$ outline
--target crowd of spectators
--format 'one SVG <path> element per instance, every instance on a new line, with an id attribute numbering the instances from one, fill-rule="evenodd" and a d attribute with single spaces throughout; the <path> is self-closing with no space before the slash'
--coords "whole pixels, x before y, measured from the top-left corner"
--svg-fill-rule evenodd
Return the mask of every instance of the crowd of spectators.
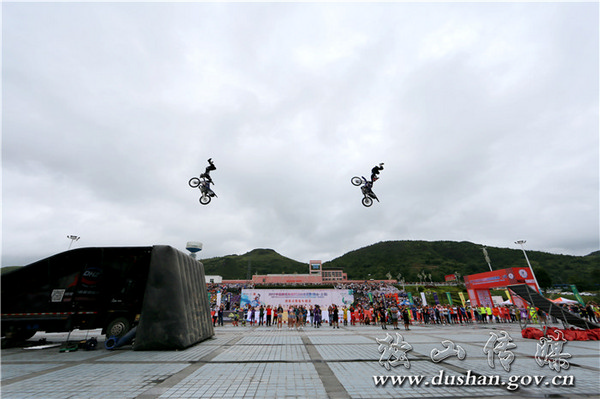
<path id="1" fill-rule="evenodd" d="M 323 325 L 337 328 L 341 325 L 380 326 L 385 330 L 390 325 L 399 330 L 398 323 L 402 321 L 406 330 L 412 324 L 433 325 L 454 325 L 514 323 L 526 321 L 536 323 L 558 322 L 540 310 L 532 307 L 520 308 L 510 305 L 506 305 L 491 307 L 465 307 L 461 305 L 399 305 L 394 301 L 379 301 L 365 305 L 357 304 L 339 307 L 333 304 L 326 309 L 322 309 L 318 306 L 301 306 L 277 307 L 265 306 L 253 307 L 249 305 L 242 307 L 236 305 L 229 311 L 225 311 L 223 304 L 212 309 L 213 325 L 222 327 L 224 314 L 231 320 L 233 325 L 268 326 L 276 323 L 279 329 L 284 325 L 288 328 L 300 328 L 308 326 L 319 328 Z M 597 322 L 599 308 L 589 305 L 593 315 L 583 315 L 593 322 Z M 564 309 L 574 313 L 581 307 L 572 307 Z"/>
<path id="2" fill-rule="evenodd" d="M 291 306 L 277 309 L 270 306 L 253 307 L 249 305 L 240 308 L 240 296 L 242 288 L 254 288 L 253 284 L 232 283 L 222 284 L 206 284 L 211 295 L 213 322 L 215 326 L 223 324 L 223 317 L 231 320 L 234 325 L 248 325 L 269 326 L 277 322 L 278 326 L 285 324 L 290 328 L 299 328 L 308 325 L 318 328 L 324 323 L 333 326 L 339 326 L 340 321 L 344 325 L 378 325 L 385 329 L 390 324 L 397 328 L 398 320 L 402 320 L 406 329 L 412 324 L 430 324 L 443 325 L 481 323 L 513 323 L 521 321 L 542 322 L 558 322 L 550 316 L 535 308 L 518 308 L 513 305 L 508 305 L 473 307 L 454 304 L 422 304 L 419 298 L 414 298 L 414 303 L 409 303 L 406 292 L 389 283 L 377 281 L 341 282 L 335 284 L 335 289 L 349 289 L 353 291 L 354 301 L 353 305 L 340 307 L 332 305 L 327 309 L 310 306 Z M 563 309 L 581 317 L 597 323 L 600 319 L 600 310 L 596 302 L 589 302 L 585 307 L 578 304 L 562 305 Z M 215 304 L 216 294 L 221 293 L 221 304 Z"/>

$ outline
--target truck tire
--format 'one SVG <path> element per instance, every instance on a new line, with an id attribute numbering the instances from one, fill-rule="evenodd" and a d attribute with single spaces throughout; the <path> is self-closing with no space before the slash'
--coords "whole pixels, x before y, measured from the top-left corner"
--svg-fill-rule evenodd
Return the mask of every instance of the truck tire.
<path id="1" fill-rule="evenodd" d="M 21 340 L 25 341 L 31 338 L 36 334 L 37 330 L 20 330 L 17 336 L 19 340 Z"/>
<path id="2" fill-rule="evenodd" d="M 128 319 L 123 317 L 119 317 L 111 321 L 108 325 L 106 329 L 106 338 L 112 337 L 122 338 L 131 328 L 131 324 Z"/>

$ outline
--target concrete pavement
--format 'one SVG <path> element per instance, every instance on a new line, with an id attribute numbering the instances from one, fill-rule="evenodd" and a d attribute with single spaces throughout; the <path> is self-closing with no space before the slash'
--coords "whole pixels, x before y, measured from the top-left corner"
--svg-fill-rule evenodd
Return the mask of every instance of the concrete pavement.
<path id="1" fill-rule="evenodd" d="M 414 326 L 408 331 L 372 326 L 308 327 L 298 330 L 278 329 L 274 327 L 216 327 L 215 337 L 182 351 L 138 352 L 128 346 L 112 351 L 106 350 L 99 330 L 73 332 L 70 338 L 72 342 L 97 336 L 99 344 L 96 350 L 60 353 L 58 347 L 35 350 L 19 348 L 1 350 L 1 397 L 5 399 L 18 398 L 134 398 L 142 399 L 173 398 L 413 398 L 519 397 L 600 398 L 600 341 L 568 341 L 560 345 L 555 341 L 543 342 L 521 338 L 520 327 L 514 324 L 489 324 L 491 325 Z M 48 342 L 65 343 L 68 335 L 38 333 L 30 341 L 46 338 Z"/>

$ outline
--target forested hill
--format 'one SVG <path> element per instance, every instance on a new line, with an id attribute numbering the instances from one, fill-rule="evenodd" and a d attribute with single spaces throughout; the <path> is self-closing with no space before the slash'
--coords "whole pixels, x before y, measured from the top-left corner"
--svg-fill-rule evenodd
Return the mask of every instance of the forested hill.
<path id="1" fill-rule="evenodd" d="M 462 275 L 490 271 L 482 251 L 483 245 L 466 242 L 437 241 L 386 241 L 352 251 L 323 264 L 324 269 L 343 269 L 348 275 L 348 279 L 385 279 L 389 271 L 395 280 L 400 273 L 407 282 L 419 281 L 417 275 L 423 271 L 427 274 L 431 273 L 433 281 L 444 281 L 444 276 L 456 272 Z M 526 251 L 529 259 L 541 285 L 554 284 L 576 284 L 580 290 L 598 289 L 600 282 L 600 251 L 584 256 L 559 255 L 536 251 Z M 255 249 L 243 255 L 232 255 L 201 260 L 208 275 L 221 275 L 225 279 L 246 279 L 249 270 L 251 274 L 303 274 L 308 273 L 308 259 L 303 263 L 285 257 L 270 249 Z M 528 266 L 521 249 L 486 247 L 493 269 Z"/>
<path id="2" fill-rule="evenodd" d="M 218 257 L 200 260 L 204 265 L 206 275 L 219 275 L 226 279 L 246 279 L 249 272 L 250 278 L 254 274 L 304 274 L 308 273 L 308 260 L 305 262 L 299 262 L 283 256 L 271 249 L 255 249 L 243 255 L 229 255 L 222 257 Z"/>
<path id="3" fill-rule="evenodd" d="M 343 268 L 349 279 L 365 278 L 365 273 L 370 273 L 372 278 L 380 279 L 390 272 L 395 279 L 400 272 L 406 281 L 419 281 L 417 274 L 423 271 L 427 274 L 432 273 L 432 281 L 443 281 L 445 275 L 456 272 L 463 275 L 489 271 L 489 267 L 484 257 L 482 245 L 466 242 L 438 241 L 434 242 L 420 241 L 389 241 L 379 243 L 350 252 L 323 265 L 328 268 Z M 576 284 L 591 290 L 594 284 L 600 284 L 600 251 L 586 256 L 559 255 L 536 251 L 527 251 L 528 257 L 539 281 L 550 277 L 552 284 Z M 521 249 L 486 247 L 493 269 L 528 266 Z"/>

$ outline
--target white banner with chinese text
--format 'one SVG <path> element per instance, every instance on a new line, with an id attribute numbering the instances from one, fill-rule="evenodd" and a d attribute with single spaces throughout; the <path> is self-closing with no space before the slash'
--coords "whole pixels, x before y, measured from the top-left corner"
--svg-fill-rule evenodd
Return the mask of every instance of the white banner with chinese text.
<path id="1" fill-rule="evenodd" d="M 330 305 L 334 304 L 339 307 L 350 306 L 354 300 L 352 290 L 344 289 L 246 289 L 242 289 L 240 304 L 243 308 L 248 304 L 254 307 L 271 305 L 271 307 L 278 307 L 280 304 L 285 310 L 291 306 L 298 306 L 302 305 L 308 307 L 318 305 L 323 309 L 327 309 Z"/>

